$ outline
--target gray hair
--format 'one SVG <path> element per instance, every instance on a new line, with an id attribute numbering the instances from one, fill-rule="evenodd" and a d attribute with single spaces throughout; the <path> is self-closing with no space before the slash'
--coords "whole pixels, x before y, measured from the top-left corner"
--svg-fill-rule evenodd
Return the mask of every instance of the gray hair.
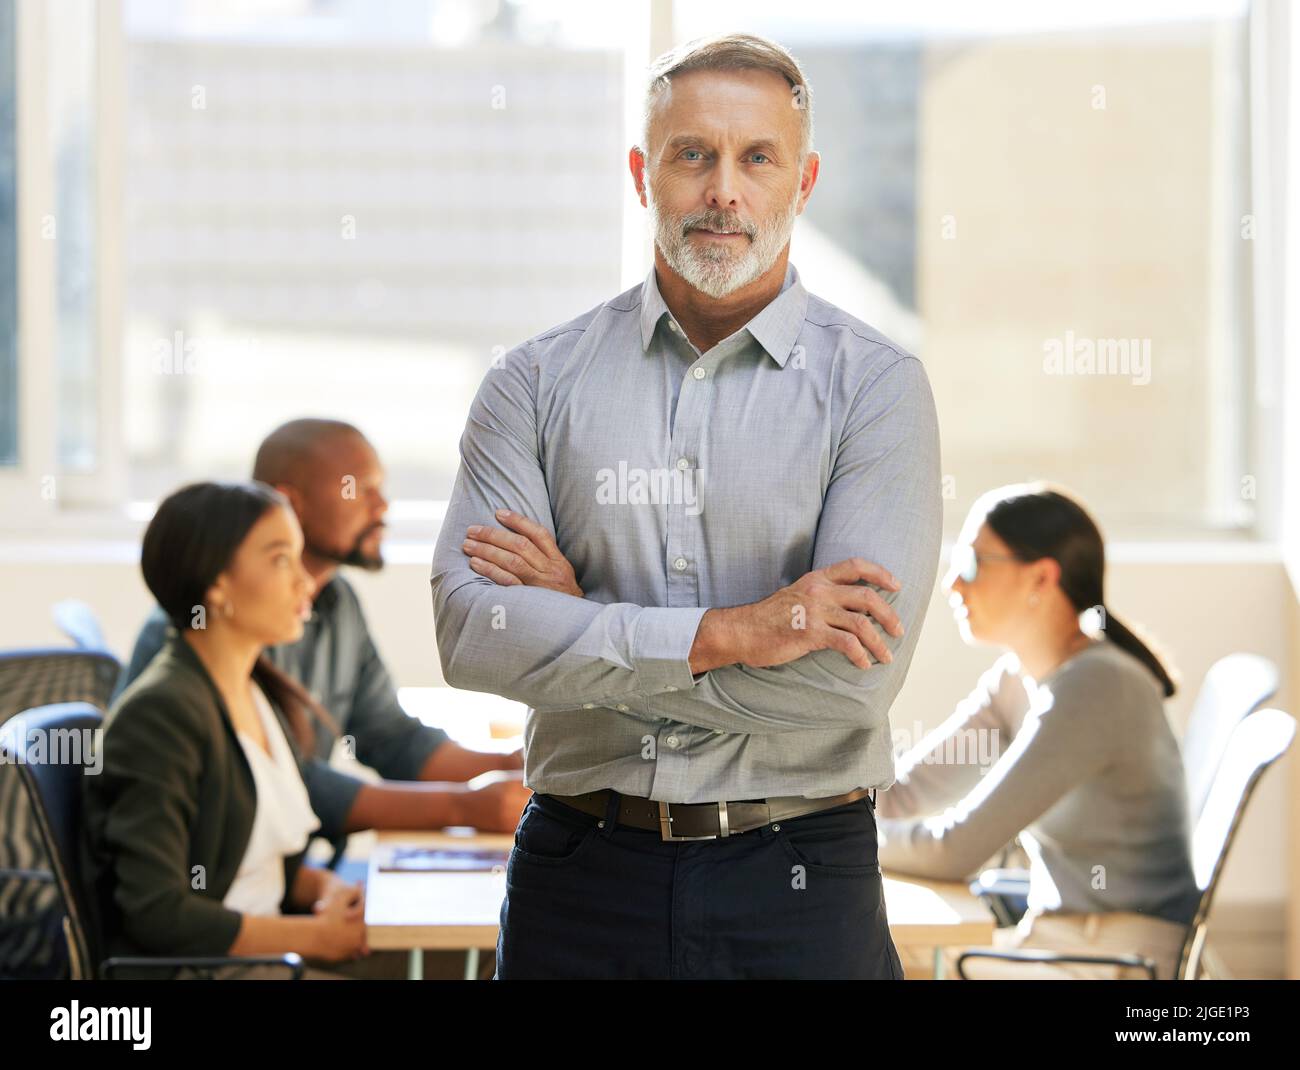
<path id="1" fill-rule="evenodd" d="M 651 65 L 643 112 L 642 152 L 648 156 L 651 122 L 657 110 L 671 96 L 671 79 L 678 74 L 695 70 L 765 70 L 781 75 L 791 87 L 791 105 L 801 112 L 800 166 L 813 149 L 812 90 L 797 61 L 785 48 L 773 41 L 750 34 L 725 34 L 695 39 L 665 53 Z"/>

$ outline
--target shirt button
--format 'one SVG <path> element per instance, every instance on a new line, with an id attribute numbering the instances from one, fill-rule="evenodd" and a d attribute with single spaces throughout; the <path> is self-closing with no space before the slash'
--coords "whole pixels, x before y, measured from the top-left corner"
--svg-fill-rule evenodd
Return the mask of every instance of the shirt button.
<path id="1" fill-rule="evenodd" d="M 674 685 L 668 685 L 663 689 L 667 692 L 674 692 L 679 689 Z"/>
<path id="2" fill-rule="evenodd" d="M 675 466 L 680 470 L 687 470 L 690 466 L 689 460 L 683 457 L 678 459 Z"/>
<path id="3" fill-rule="evenodd" d="M 685 570 L 688 566 L 687 560 L 683 557 L 679 557 L 674 562 L 674 567 L 680 571 Z"/>
<path id="4" fill-rule="evenodd" d="M 629 712 L 629 707 L 624 704 L 619 704 L 616 709 L 621 712 Z"/>
<path id="5" fill-rule="evenodd" d="M 692 373 L 694 378 L 697 380 L 701 380 L 705 378 L 707 374 L 706 370 L 702 368 L 695 368 Z"/>
<path id="6" fill-rule="evenodd" d="M 679 326 L 675 321 L 670 319 L 668 325 L 670 329 L 675 332 L 679 332 L 680 330 Z"/>
<path id="7" fill-rule="evenodd" d="M 680 743 L 679 737 L 673 735 L 668 737 L 667 738 L 666 742 L 670 748 L 677 748 Z"/>
<path id="8" fill-rule="evenodd" d="M 582 708 L 586 709 L 590 709 L 594 708 L 594 703 L 584 703 Z"/>

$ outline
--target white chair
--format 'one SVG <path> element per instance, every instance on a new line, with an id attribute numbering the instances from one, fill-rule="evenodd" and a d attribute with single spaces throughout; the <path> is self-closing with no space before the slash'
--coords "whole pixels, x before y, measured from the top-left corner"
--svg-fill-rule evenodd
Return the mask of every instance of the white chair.
<path id="1" fill-rule="evenodd" d="M 1201 896 L 1193 919 L 1189 925 L 1175 976 L 1182 981 L 1198 979 L 1210 910 L 1224 866 L 1249 801 L 1263 772 L 1287 751 L 1296 733 L 1295 719 L 1278 709 L 1264 709 L 1242 718 L 1228 737 L 1193 835 L 1192 848 L 1193 871 Z M 1102 955 L 1060 953 L 1045 949 L 972 949 L 960 955 L 957 965 L 959 975 L 965 980 L 964 964 L 971 959 L 995 959 L 1033 963 L 1076 963 L 1105 964 L 1144 971 L 1150 979 L 1156 979 L 1156 963 L 1138 954 Z"/>
<path id="2" fill-rule="evenodd" d="M 1189 717 L 1181 748 L 1188 793 L 1189 827 L 1195 829 L 1212 785 L 1226 744 L 1239 723 L 1276 694 L 1279 681 L 1278 668 L 1268 659 L 1250 653 L 1233 653 L 1218 660 L 1208 670 Z"/>

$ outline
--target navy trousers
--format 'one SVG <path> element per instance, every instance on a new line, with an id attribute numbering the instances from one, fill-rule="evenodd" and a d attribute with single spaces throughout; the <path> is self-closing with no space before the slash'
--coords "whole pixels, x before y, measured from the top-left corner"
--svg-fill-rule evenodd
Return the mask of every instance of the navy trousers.
<path id="1" fill-rule="evenodd" d="M 521 817 L 507 869 L 507 894 L 501 910 L 495 979 L 903 979 L 903 968 L 889 931 L 879 863 L 874 807 L 868 796 L 846 805 L 714 840 L 664 842 L 658 832 L 614 823 L 618 795 L 613 793 L 604 821 L 541 794 L 534 794 Z"/>

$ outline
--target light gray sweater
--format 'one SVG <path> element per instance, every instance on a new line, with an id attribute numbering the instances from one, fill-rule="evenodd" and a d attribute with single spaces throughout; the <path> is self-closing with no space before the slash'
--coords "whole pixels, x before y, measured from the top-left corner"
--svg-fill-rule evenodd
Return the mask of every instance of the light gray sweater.
<path id="1" fill-rule="evenodd" d="M 1161 687 L 1147 668 L 1107 638 L 1095 640 L 1038 683 L 1023 674 L 1015 654 L 1005 654 L 980 679 L 978 685 L 943 724 L 897 760 L 895 784 L 878 796 L 879 857 L 884 871 L 955 880 L 970 877 L 1017 834 L 1030 860 L 1029 909 L 1046 912 L 1137 912 L 1188 924 L 1200 897 L 1192 871 L 1184 773 L 1179 748 L 1165 714 Z"/>

